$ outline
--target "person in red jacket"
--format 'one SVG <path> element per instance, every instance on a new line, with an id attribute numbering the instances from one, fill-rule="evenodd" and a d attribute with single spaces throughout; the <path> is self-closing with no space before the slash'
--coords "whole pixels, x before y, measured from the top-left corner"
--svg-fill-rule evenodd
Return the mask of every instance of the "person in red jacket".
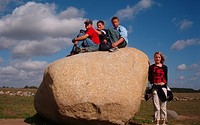
<path id="1" fill-rule="evenodd" d="M 154 59 L 155 63 L 150 66 L 149 67 L 148 79 L 149 81 L 152 85 L 153 98 L 154 110 L 154 116 L 156 124 L 159 125 L 159 124 L 162 120 L 162 125 L 166 125 L 167 117 L 167 108 L 166 110 L 167 102 L 167 89 L 168 73 L 168 69 L 166 65 L 164 65 L 165 58 L 161 52 L 156 52 L 154 55 Z"/>
<path id="2" fill-rule="evenodd" d="M 72 41 L 74 44 L 74 45 L 71 52 L 70 51 L 70 55 L 79 54 L 77 53 L 84 52 L 88 52 L 97 51 L 99 47 L 100 41 L 97 33 L 93 27 L 92 25 L 92 21 L 91 20 L 87 20 L 84 22 L 86 30 L 84 31 L 85 30 L 80 30 L 80 32 L 77 37 L 72 40 Z"/>

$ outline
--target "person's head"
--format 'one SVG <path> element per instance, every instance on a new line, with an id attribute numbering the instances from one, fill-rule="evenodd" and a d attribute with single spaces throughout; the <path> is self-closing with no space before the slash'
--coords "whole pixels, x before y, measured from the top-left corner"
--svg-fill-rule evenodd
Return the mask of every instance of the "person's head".
<path id="1" fill-rule="evenodd" d="M 101 20 L 97 22 L 97 28 L 100 30 L 105 29 L 105 26 L 104 21 Z"/>
<path id="2" fill-rule="evenodd" d="M 158 63 L 164 64 L 165 59 L 164 55 L 160 52 L 155 52 L 154 56 L 154 60 L 156 64 L 160 64 Z"/>
<path id="3" fill-rule="evenodd" d="M 89 28 L 92 27 L 92 21 L 88 19 L 89 20 L 87 20 L 84 22 L 86 30 L 87 29 Z"/>
<path id="4" fill-rule="evenodd" d="M 115 28 L 119 26 L 119 18 L 117 17 L 112 17 L 111 21 L 113 26 L 115 27 Z"/>

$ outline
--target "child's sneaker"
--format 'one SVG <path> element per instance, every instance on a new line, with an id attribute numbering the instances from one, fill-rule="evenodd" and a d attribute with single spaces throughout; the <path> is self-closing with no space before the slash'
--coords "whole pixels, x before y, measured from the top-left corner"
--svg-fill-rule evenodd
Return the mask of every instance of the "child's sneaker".
<path id="1" fill-rule="evenodd" d="M 77 54 L 81 52 L 81 48 L 79 47 L 75 47 L 74 49 L 74 53 Z"/>
<path id="2" fill-rule="evenodd" d="M 81 51 L 79 52 L 84 53 L 89 51 L 85 48 L 81 48 Z"/>
<path id="3" fill-rule="evenodd" d="M 118 50 L 118 47 L 114 47 L 110 49 L 109 48 L 109 52 L 113 52 Z"/>
<path id="4" fill-rule="evenodd" d="M 72 52 L 70 52 L 70 54 L 65 57 L 68 57 L 76 54 Z"/>

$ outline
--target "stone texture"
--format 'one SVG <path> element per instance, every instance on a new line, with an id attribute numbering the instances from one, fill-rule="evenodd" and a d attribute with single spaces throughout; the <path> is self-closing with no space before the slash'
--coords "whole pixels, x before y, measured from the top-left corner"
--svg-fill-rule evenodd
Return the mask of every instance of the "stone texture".
<path id="1" fill-rule="evenodd" d="M 42 82 L 35 96 L 34 103 L 36 111 L 41 115 L 47 118 L 55 121 L 61 123 L 70 124 L 77 125 L 75 124 L 85 125 L 94 124 L 96 125 L 123 124 L 135 115 L 139 111 L 141 100 L 143 96 L 144 91 L 146 88 L 148 72 L 148 57 L 144 53 L 137 49 L 126 47 L 112 53 L 108 52 L 96 52 L 84 53 L 60 59 L 50 64 L 46 69 L 44 73 L 44 77 Z"/>
<path id="2" fill-rule="evenodd" d="M 167 110 L 168 119 L 169 118 L 178 119 L 178 114 L 173 110 Z"/>

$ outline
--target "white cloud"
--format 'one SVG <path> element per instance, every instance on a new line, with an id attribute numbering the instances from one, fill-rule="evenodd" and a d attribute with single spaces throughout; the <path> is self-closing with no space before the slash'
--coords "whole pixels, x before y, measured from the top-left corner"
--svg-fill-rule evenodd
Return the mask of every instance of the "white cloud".
<path id="1" fill-rule="evenodd" d="M 200 79 L 200 71 L 196 72 L 189 80 L 193 80 L 192 81 Z"/>
<path id="2" fill-rule="evenodd" d="M 29 58 L 33 56 L 40 56 L 49 55 L 57 52 L 66 47 L 67 43 L 67 39 L 62 37 L 63 38 L 52 38 L 48 37 L 44 39 L 39 41 L 35 40 L 25 40 L 18 43 L 13 49 L 12 53 L 14 58 L 25 58 L 29 57 Z"/>
<path id="3" fill-rule="evenodd" d="M 85 13 L 84 10 L 78 10 L 78 9 L 74 7 L 70 7 L 68 8 L 64 11 L 62 12 L 58 15 L 59 17 L 59 18 L 63 19 L 67 19 L 79 17 L 83 17 Z"/>
<path id="4" fill-rule="evenodd" d="M 128 33 L 132 33 L 133 31 L 133 27 L 131 25 L 127 28 L 128 32 Z"/>
<path id="5" fill-rule="evenodd" d="M 28 85 L 31 86 L 29 85 L 39 86 L 42 80 L 43 71 L 42 70 L 34 71 L 17 70 L 16 70 L 16 73 L 8 74 L 2 73 L 1 77 L 0 86 L 18 87 L 25 87 L 23 86 Z M 0 73 L 1 75 L 1 70 Z"/>
<path id="6" fill-rule="evenodd" d="M 181 72 L 177 72 L 177 74 L 178 76 L 170 82 L 172 82 L 176 87 L 182 88 L 180 87 L 188 88 L 199 89 L 200 87 L 199 81 L 200 79 L 200 62 L 198 62 L 190 65 L 182 64 L 178 66 L 177 67 L 176 69 L 180 71 L 183 71 Z"/>
<path id="7" fill-rule="evenodd" d="M 125 9 L 120 10 L 116 13 L 116 17 L 117 16 L 121 19 L 131 19 L 134 15 L 136 12 L 135 13 L 136 9 L 135 11 L 134 7 L 127 6 Z"/>
<path id="8" fill-rule="evenodd" d="M 20 70 L 30 71 L 34 71 L 41 70 L 42 68 L 42 70 L 49 64 L 47 62 L 43 61 L 38 61 L 26 60 L 28 61 L 23 61 L 15 64 L 12 66 Z"/>
<path id="9" fill-rule="evenodd" d="M 183 80 L 184 78 L 184 76 L 180 76 L 179 79 L 179 80 Z"/>
<path id="10" fill-rule="evenodd" d="M 142 0 L 140 1 L 135 5 L 131 7 L 132 6 L 128 6 L 124 9 L 120 9 L 122 10 L 117 11 L 116 16 L 117 16 L 121 19 L 132 19 L 138 12 L 143 11 L 151 7 L 154 3 L 152 0 Z"/>
<path id="11" fill-rule="evenodd" d="M 9 66 L 5 67 L 0 67 L 0 74 L 3 75 L 13 75 L 18 73 L 17 69 L 12 66 Z"/>
<path id="12" fill-rule="evenodd" d="M 196 74 L 196 76 L 199 76 L 200 78 L 200 72 L 199 70 Z"/>
<path id="13" fill-rule="evenodd" d="M 15 40 L 3 37 L 0 37 L 0 41 L 1 45 L 0 43 L 0 49 L 8 49 L 16 45 L 17 41 Z"/>
<path id="14" fill-rule="evenodd" d="M 12 14 L 7 16 L 0 20 L 0 35 L 4 36 L 5 37 L 16 39 L 40 39 L 44 37 L 42 36 L 61 37 L 66 37 L 66 35 L 70 37 L 78 30 L 83 26 L 84 19 L 79 16 L 77 16 L 76 12 L 74 16 L 72 12 L 70 16 L 72 17 L 60 19 L 59 15 L 55 15 L 55 9 L 54 4 L 45 4 L 30 2 L 28 2 L 28 3 L 19 7 L 14 10 Z M 63 12 L 67 13 L 68 11 L 69 10 L 71 13 L 71 10 L 68 9 L 68 10 L 64 10 L 61 14 L 61 16 Z M 80 13 L 84 13 L 81 10 Z"/>
<path id="15" fill-rule="evenodd" d="M 184 19 L 180 20 L 176 17 L 175 17 L 170 21 L 173 23 L 182 31 L 184 31 L 192 27 L 193 27 L 194 22 L 189 19 Z"/>
<path id="16" fill-rule="evenodd" d="M 200 79 L 200 64 L 198 63 L 194 63 L 196 64 L 193 64 L 189 66 L 187 66 L 184 64 L 179 65 L 176 69 L 179 70 L 184 70 L 185 73 L 186 71 L 185 70 L 194 72 L 190 75 L 187 75 L 187 78 L 183 76 L 181 76 L 177 79 L 180 80 L 184 80 L 186 83 L 190 81 L 194 81 L 194 82 L 198 83 L 198 79 Z"/>
<path id="17" fill-rule="evenodd" d="M 13 63 L 11 65 L 3 67 L 0 67 L 0 72 L 1 78 L 0 85 L 3 84 L 5 85 L 7 83 L 12 83 L 13 85 L 22 87 L 22 85 L 32 84 L 33 85 L 39 85 L 42 79 L 43 74 L 44 70 L 48 64 L 47 62 L 43 61 L 37 61 L 27 60 L 25 61 L 21 61 Z M 20 85 L 17 85 L 18 84 Z"/>
<path id="18" fill-rule="evenodd" d="M 71 39 L 76 36 L 77 32 L 80 28 L 84 28 L 83 21 L 84 23 L 85 19 L 81 17 L 85 14 L 84 10 L 79 10 L 73 7 L 70 7 L 60 13 L 56 14 L 56 8 L 54 4 L 46 4 L 31 2 L 29 2 L 24 5 L 22 5 L 17 8 L 9 15 L 5 16 L 0 19 L 0 49 L 7 49 L 11 50 L 14 58 L 30 58 L 33 56 L 37 56 L 50 55 L 59 51 L 67 46 L 72 44 Z"/>
<path id="19" fill-rule="evenodd" d="M 194 67 L 196 67 L 196 70 L 192 77 L 191 76 L 190 80 L 199 80 L 200 78 L 200 70 L 199 65 Z"/>
<path id="20" fill-rule="evenodd" d="M 185 64 L 182 64 L 178 66 L 177 69 L 178 70 L 186 70 L 187 68 Z"/>
<path id="21" fill-rule="evenodd" d="M 187 19 L 183 19 L 185 20 L 180 21 L 178 24 L 180 30 L 185 30 L 192 27 L 193 26 L 193 22 Z"/>
<path id="22" fill-rule="evenodd" d="M 192 65 L 188 67 L 191 69 L 195 69 L 199 67 L 199 65 L 197 64 L 192 64 Z"/>
<path id="23" fill-rule="evenodd" d="M 179 40 L 174 43 L 171 47 L 171 49 L 177 50 L 181 50 L 188 46 L 195 45 L 199 45 L 200 43 L 200 39 L 190 39 L 186 40 Z"/>
<path id="24" fill-rule="evenodd" d="M 176 67 L 178 68 L 175 69 L 180 70 L 198 70 L 200 66 L 199 64 L 193 64 L 189 66 L 186 66 L 186 64 L 182 64 Z"/>

